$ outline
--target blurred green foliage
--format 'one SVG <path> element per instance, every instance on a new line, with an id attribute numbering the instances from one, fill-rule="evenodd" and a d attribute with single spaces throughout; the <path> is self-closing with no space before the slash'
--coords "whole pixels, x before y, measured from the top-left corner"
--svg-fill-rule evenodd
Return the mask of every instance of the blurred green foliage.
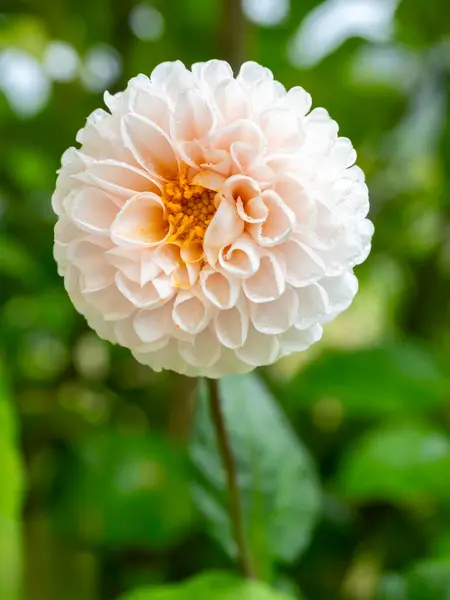
<path id="1" fill-rule="evenodd" d="M 448 0 L 355 0 L 350 19 L 345 0 L 327 0 L 326 11 L 339 3 L 340 17 L 321 23 L 317 0 L 246 1 L 243 27 L 230 23 L 230 8 L 237 0 L 63 0 L 0 0 L 0 226 L 1 326 L 0 419 L 0 600 L 114 600 L 177 600 L 190 597 L 208 600 L 279 600 L 286 596 L 306 600 L 449 600 L 450 594 L 450 121 L 449 117 L 450 11 Z M 102 104 L 102 90 L 118 91 L 137 72 L 149 73 L 158 62 L 180 58 L 187 64 L 228 54 L 232 51 L 267 65 L 286 86 L 301 85 L 312 94 L 314 106 L 325 106 L 339 123 L 341 134 L 352 139 L 371 191 L 371 215 L 376 227 L 372 255 L 357 271 L 361 289 L 352 307 L 327 327 L 324 340 L 308 352 L 285 359 L 255 376 L 223 381 L 226 415 L 235 445 L 248 525 L 259 568 L 267 582 L 246 584 L 236 578 L 225 504 L 224 480 L 202 397 L 194 419 L 193 382 L 169 373 L 156 374 L 136 363 L 127 352 L 97 339 L 70 304 L 52 258 L 52 216 L 50 199 L 60 158 L 91 111 Z M 306 61 L 315 46 L 323 58 Z M 315 17 L 314 36 L 303 40 Z M 205 573 L 219 569 L 230 574 Z"/>

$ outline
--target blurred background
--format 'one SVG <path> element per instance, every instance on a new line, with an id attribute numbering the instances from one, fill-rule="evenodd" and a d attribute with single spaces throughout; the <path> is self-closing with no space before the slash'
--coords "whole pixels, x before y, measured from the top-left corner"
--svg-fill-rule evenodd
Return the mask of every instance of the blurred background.
<path id="1" fill-rule="evenodd" d="M 169 373 L 156 374 L 134 361 L 129 353 L 97 338 L 71 306 L 52 258 L 54 216 L 49 205 L 60 158 L 91 111 L 102 105 L 102 92 L 121 90 L 132 75 L 150 72 L 160 61 L 180 59 L 187 65 L 210 58 L 251 59 L 268 66 L 286 87 L 301 85 L 312 94 L 314 106 L 325 106 L 355 147 L 371 191 L 371 215 L 376 227 L 372 255 L 357 271 L 361 289 L 352 307 L 325 329 L 324 340 L 304 354 L 294 355 L 259 373 L 286 414 L 312 467 L 309 475 L 321 496 L 311 513 L 289 513 L 291 531 L 304 530 L 303 545 L 292 554 L 280 552 L 266 577 L 275 586 L 302 600 L 448 600 L 450 596 L 450 161 L 450 6 L 447 0 L 324 0 L 148 0 L 0 0 L 0 271 L 1 275 L 0 426 L 0 600 L 113 600 L 134 586 L 182 580 L 204 569 L 234 569 L 225 546 L 208 534 L 208 511 L 192 501 L 189 486 L 195 470 L 187 450 L 192 411 L 192 382 Z M 271 515 L 269 508 L 264 519 L 253 518 L 256 532 Z"/>

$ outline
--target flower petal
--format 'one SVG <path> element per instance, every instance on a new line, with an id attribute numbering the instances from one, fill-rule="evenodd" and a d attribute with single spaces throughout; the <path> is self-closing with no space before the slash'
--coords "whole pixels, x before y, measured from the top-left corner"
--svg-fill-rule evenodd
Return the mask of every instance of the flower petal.
<path id="1" fill-rule="evenodd" d="M 309 329 L 300 330 L 295 327 L 291 327 L 288 331 L 278 336 L 280 342 L 282 355 L 289 354 L 293 352 L 303 351 L 309 348 L 313 344 L 321 339 L 323 331 L 322 326 L 317 324 L 307 328 Z"/>
<path id="2" fill-rule="evenodd" d="M 194 337 L 196 338 L 191 342 L 179 341 L 178 344 L 179 353 L 190 365 L 198 367 L 209 367 L 215 364 L 219 359 L 221 351 L 221 346 L 214 332 L 209 329 L 206 329 Z"/>
<path id="3" fill-rule="evenodd" d="M 263 247 L 269 247 L 276 246 L 286 241 L 292 232 L 295 226 L 295 215 L 286 205 L 278 194 L 272 190 L 265 190 L 262 194 L 262 199 L 268 211 L 267 217 L 263 223 L 250 224 L 248 228 L 249 233 L 253 236 L 259 245 Z"/>
<path id="4" fill-rule="evenodd" d="M 211 316 L 211 312 L 206 302 L 199 294 L 195 294 L 190 291 L 182 291 L 177 294 L 175 301 L 172 314 L 175 325 L 187 333 L 196 334 L 203 330 L 209 323 Z"/>
<path id="5" fill-rule="evenodd" d="M 205 296 L 210 302 L 221 310 L 228 309 L 235 305 L 240 291 L 240 285 L 238 281 L 232 277 L 207 267 L 204 267 L 200 274 L 200 286 Z"/>
<path id="6" fill-rule="evenodd" d="M 277 249 L 277 255 L 283 258 L 287 282 L 295 287 L 304 287 L 319 279 L 325 272 L 325 268 L 324 264 L 318 255 L 306 245 L 293 237 Z"/>
<path id="7" fill-rule="evenodd" d="M 126 277 L 120 271 L 116 275 L 116 284 L 121 293 L 137 308 L 155 308 L 161 306 L 174 295 L 174 291 L 170 283 L 170 279 L 166 275 L 161 275 L 153 279 L 149 282 L 142 286 Z"/>
<path id="8" fill-rule="evenodd" d="M 214 323 L 216 333 L 219 340 L 225 347 L 233 349 L 241 347 L 245 342 L 247 337 L 249 325 L 249 316 L 245 303 L 241 301 L 236 303 L 236 305 L 229 309 L 218 311 L 215 318 Z"/>
<path id="9" fill-rule="evenodd" d="M 126 298 L 122 295 L 115 284 L 102 289 L 84 293 L 85 300 L 102 314 L 104 320 L 109 321 L 114 321 L 128 317 L 135 309 L 134 305 Z"/>
<path id="10" fill-rule="evenodd" d="M 117 244 L 123 246 L 131 246 L 144 248 L 159 245 L 169 236 L 169 225 L 165 218 L 165 207 L 161 198 L 155 194 L 151 193 L 143 193 L 136 195 L 127 202 L 123 207 L 112 224 L 111 229 L 111 238 Z"/>
<path id="11" fill-rule="evenodd" d="M 284 291 L 286 283 L 284 274 L 275 256 L 268 252 L 261 256 L 260 268 L 253 276 L 243 281 L 243 287 L 245 294 L 250 301 L 257 303 L 264 302 L 268 302 L 279 298 Z"/>
<path id="12" fill-rule="evenodd" d="M 70 245 L 68 251 L 68 258 L 80 271 L 83 283 L 82 291 L 93 291 L 105 288 L 113 284 L 116 271 L 114 267 L 106 261 L 105 254 L 105 248 L 95 243 L 94 238 L 80 238 Z"/>
<path id="13" fill-rule="evenodd" d="M 112 195 L 112 199 L 120 206 L 127 200 L 138 192 L 150 192 L 159 193 L 159 187 L 151 180 L 146 172 L 138 168 L 125 163 L 110 159 L 103 160 L 91 161 L 83 172 L 73 176 L 77 180 L 99 188 Z"/>
<path id="14" fill-rule="evenodd" d="M 235 351 L 237 356 L 248 364 L 256 367 L 273 363 L 277 358 L 279 351 L 279 343 L 277 337 L 273 335 L 265 335 L 259 332 L 252 326 L 250 326 L 246 340 L 242 347 L 236 349 Z"/>
<path id="15" fill-rule="evenodd" d="M 225 246 L 232 244 L 237 237 L 243 232 L 244 224 L 237 214 L 236 207 L 234 202 L 222 196 L 218 208 L 205 233 L 204 240 L 204 249 L 205 255 L 210 265 L 214 267 L 216 263 L 220 249 Z"/>
<path id="16" fill-rule="evenodd" d="M 109 195 L 102 191 L 93 187 L 83 187 L 76 190 L 65 199 L 64 204 L 67 213 L 77 226 L 88 232 L 103 235 L 109 235 L 112 224 L 119 210 Z"/>
<path id="17" fill-rule="evenodd" d="M 292 288 L 288 287 L 282 295 L 277 299 L 270 302 L 255 304 L 251 304 L 251 319 L 255 329 L 264 334 L 278 334 L 287 331 L 294 323 L 297 317 L 299 301 L 296 293 Z"/>
<path id="18" fill-rule="evenodd" d="M 150 121 L 136 114 L 130 113 L 124 116 L 122 120 L 122 134 L 125 146 L 129 149 L 137 161 L 154 176 L 161 179 L 168 180 L 175 179 L 178 174 L 178 163 L 175 151 L 168 137 L 165 132 Z"/>
<path id="19" fill-rule="evenodd" d="M 321 322 L 326 317 L 329 307 L 328 298 L 324 289 L 318 284 L 309 285 L 311 286 L 295 289 L 298 296 L 299 306 L 297 317 L 295 321 L 295 328 L 302 330 L 307 329 L 313 325 Z"/>
<path id="20" fill-rule="evenodd" d="M 244 232 L 230 246 L 222 248 L 219 252 L 218 259 L 223 270 L 239 278 L 246 279 L 252 276 L 258 271 L 260 264 L 260 252 L 251 236 Z"/>
<path id="21" fill-rule="evenodd" d="M 173 326 L 172 317 L 172 304 L 167 302 L 164 306 L 151 310 L 139 310 L 134 318 L 133 323 L 134 330 L 142 343 L 151 343 L 161 339 L 170 334 Z"/>
<path id="22" fill-rule="evenodd" d="M 204 95 L 199 89 L 188 89 L 180 98 L 175 108 L 172 119 L 172 133 L 175 138 L 181 140 L 189 141 L 202 138 L 210 132 L 214 123 L 214 116 L 212 111 L 205 99 Z"/>

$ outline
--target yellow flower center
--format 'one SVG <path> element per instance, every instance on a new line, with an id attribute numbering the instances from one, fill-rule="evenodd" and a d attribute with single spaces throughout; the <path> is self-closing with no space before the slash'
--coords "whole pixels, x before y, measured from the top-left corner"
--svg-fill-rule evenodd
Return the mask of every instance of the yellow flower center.
<path id="1" fill-rule="evenodd" d="M 191 184 L 185 176 L 181 175 L 178 181 L 174 182 L 170 182 L 166 184 L 163 196 L 163 200 L 168 210 L 168 220 L 171 226 L 172 231 L 167 241 L 180 243 L 180 245 L 184 245 L 194 241 L 198 241 L 202 242 L 207 228 L 213 217 L 216 211 L 216 207 L 214 203 L 216 192 L 202 187 L 202 186 Z"/>

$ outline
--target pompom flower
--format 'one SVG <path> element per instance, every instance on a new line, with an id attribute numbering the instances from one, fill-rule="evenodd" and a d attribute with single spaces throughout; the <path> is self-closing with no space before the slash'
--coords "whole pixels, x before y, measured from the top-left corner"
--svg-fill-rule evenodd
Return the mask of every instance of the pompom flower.
<path id="1" fill-rule="evenodd" d="M 156 370 L 169 369 L 192 376 L 218 377 L 230 373 L 244 373 L 295 351 L 305 350 L 322 336 L 322 325 L 349 306 L 358 288 L 352 268 L 367 258 L 374 226 L 366 218 L 369 209 L 368 192 L 362 171 L 354 165 L 356 154 L 349 140 L 338 136 L 338 126 L 322 107 L 310 111 L 311 96 L 299 86 L 286 91 L 269 70 L 253 62 L 246 62 L 235 79 L 228 63 L 216 60 L 193 65 L 190 71 L 179 61 L 160 64 L 149 77 L 140 75 L 130 81 L 124 92 L 104 96 L 109 112 L 99 108 L 91 114 L 77 136 L 80 149 L 70 148 L 64 153 L 52 205 L 59 218 L 55 228 L 54 254 L 73 304 L 102 338 L 129 348 L 138 361 Z"/>

